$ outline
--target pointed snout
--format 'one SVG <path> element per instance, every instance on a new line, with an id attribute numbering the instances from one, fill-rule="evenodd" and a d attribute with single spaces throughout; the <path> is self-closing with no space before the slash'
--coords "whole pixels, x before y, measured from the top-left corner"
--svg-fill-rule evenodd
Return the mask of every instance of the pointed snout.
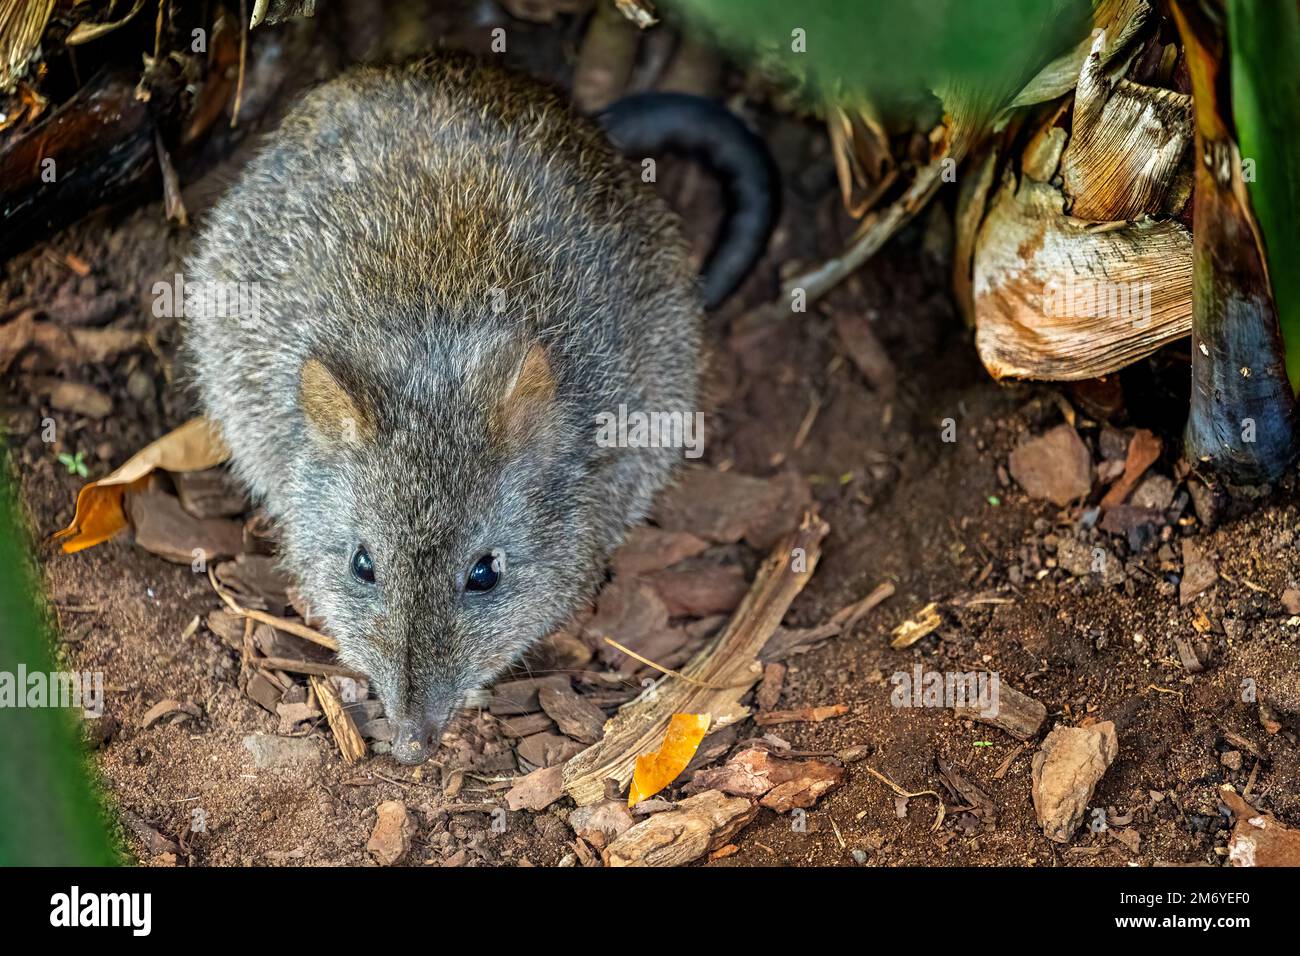
<path id="1" fill-rule="evenodd" d="M 437 749 L 445 721 L 425 719 L 408 719 L 394 720 L 394 734 L 391 753 L 398 762 L 408 765 L 417 765 L 426 761 Z"/>
<path id="2" fill-rule="evenodd" d="M 425 698 L 428 702 L 422 712 L 415 713 L 398 711 L 390 720 L 394 733 L 391 753 L 402 764 L 415 765 L 423 763 L 437 750 L 443 733 L 450 722 L 458 696 L 440 692 L 427 694 Z"/>

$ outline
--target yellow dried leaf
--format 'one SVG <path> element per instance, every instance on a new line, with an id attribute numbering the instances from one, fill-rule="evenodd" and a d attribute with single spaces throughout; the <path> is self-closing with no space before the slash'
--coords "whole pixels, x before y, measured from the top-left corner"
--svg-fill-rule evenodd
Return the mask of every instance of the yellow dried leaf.
<path id="1" fill-rule="evenodd" d="M 637 758 L 629 793 L 628 804 L 629 808 L 664 789 L 684 770 L 694 756 L 711 723 L 711 715 L 674 714 L 665 733 L 664 739 L 658 751 L 642 755 Z"/>
<path id="2" fill-rule="evenodd" d="M 229 457 L 229 452 L 221 438 L 204 418 L 195 418 L 147 446 L 107 477 L 85 485 L 78 496 L 75 515 L 69 526 L 54 535 L 68 554 L 91 547 L 113 537 L 129 523 L 122 505 L 126 492 L 144 487 L 152 473 L 159 469 L 174 472 L 202 471 L 222 463 Z"/>

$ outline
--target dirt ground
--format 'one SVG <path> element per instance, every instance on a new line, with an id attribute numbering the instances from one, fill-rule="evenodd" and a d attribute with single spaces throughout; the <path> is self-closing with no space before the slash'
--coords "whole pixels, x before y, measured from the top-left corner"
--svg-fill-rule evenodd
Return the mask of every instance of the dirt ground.
<path id="1" fill-rule="evenodd" d="M 807 313 L 757 325 L 745 315 L 774 292 L 778 272 L 835 253 L 850 226 L 840 212 L 826 140 L 818 126 L 759 115 L 785 176 L 784 216 L 762 268 L 710 323 L 709 418 L 703 467 L 762 477 L 799 475 L 831 529 L 818 570 L 787 616 L 787 625 L 811 628 L 888 581 L 897 591 L 851 630 L 789 658 L 779 708 L 848 704 L 848 714 L 822 722 L 739 728 L 739 740 L 775 734 L 794 751 L 832 753 L 862 744 L 842 786 L 821 798 L 801 822 L 764 808 L 712 865 L 1024 865 L 1223 864 L 1230 820 L 1218 796 L 1226 782 L 1289 825 L 1300 825 L 1300 650 L 1282 592 L 1300 586 L 1295 544 L 1297 482 L 1254 497 L 1195 492 L 1176 460 L 1179 417 L 1177 348 L 1124 378 L 1125 402 L 1103 422 L 1085 392 L 991 382 L 949 297 L 949 195 L 841 288 Z M 58 451 L 83 452 L 94 479 L 193 412 L 176 362 L 176 320 L 152 315 L 150 287 L 178 272 L 192 234 L 165 223 L 160 200 L 128 211 L 98 214 L 9 261 L 0 277 L 0 322 L 32 306 L 58 323 L 147 330 L 150 348 L 56 373 L 110 394 L 114 408 L 102 419 L 55 410 L 20 365 L 7 374 L 2 399 L 12 455 L 68 667 L 104 671 L 112 733 L 95 751 L 99 778 L 120 820 L 124 851 L 142 863 L 162 865 L 373 865 L 367 846 L 381 802 L 403 800 L 418 823 L 408 864 L 552 865 L 578 857 L 567 798 L 539 812 L 513 811 L 494 829 L 492 813 L 521 767 L 497 715 L 472 709 L 431 764 L 412 770 L 379 753 L 347 766 L 323 721 L 299 731 L 320 755 L 291 773 L 255 768 L 242 741 L 252 733 L 276 734 L 280 721 L 240 690 L 240 652 L 203 623 L 220 604 L 205 576 L 139 549 L 128 534 L 77 555 L 62 554 L 47 537 L 68 522 L 81 480 L 56 460 Z M 1120 750 L 1088 806 L 1107 811 L 1108 829 L 1082 828 L 1066 846 L 1047 840 L 1035 819 L 1029 766 L 1037 746 L 939 707 L 893 707 L 890 676 L 919 664 L 926 672 L 986 670 L 1047 706 L 1046 727 L 1114 720 Z M 1165 452 L 1152 469 L 1173 497 L 1142 530 L 1114 535 L 1091 525 L 1105 485 L 1099 478 L 1083 504 L 1061 509 L 1030 497 L 1008 473 L 1011 450 L 1064 421 L 1072 421 L 1097 465 L 1120 456 L 1136 426 L 1163 437 Z M 873 387 L 846 354 L 836 326 L 843 317 L 865 317 L 894 367 L 896 389 Z M 670 168 L 664 189 L 699 236 L 715 217 L 706 179 Z M 943 760 L 991 797 L 993 816 L 972 814 L 939 783 Z M 890 630 L 936 601 L 942 625 L 908 649 L 890 649 Z M 189 212 L 199 222 L 239 156 L 185 184 Z M 1187 538 L 1218 576 L 1194 601 L 1179 603 Z M 744 545 L 715 544 L 692 562 L 754 569 L 762 553 Z M 935 796 L 900 800 L 869 768 L 907 790 L 941 792 L 950 812 L 934 833 Z M 143 723 L 153 705 L 168 698 L 193 704 L 195 715 Z M 41 441 L 42 418 L 61 423 L 56 445 Z M 1105 550 L 1106 574 L 1077 558 Z M 622 677 L 636 691 L 643 671 Z"/>

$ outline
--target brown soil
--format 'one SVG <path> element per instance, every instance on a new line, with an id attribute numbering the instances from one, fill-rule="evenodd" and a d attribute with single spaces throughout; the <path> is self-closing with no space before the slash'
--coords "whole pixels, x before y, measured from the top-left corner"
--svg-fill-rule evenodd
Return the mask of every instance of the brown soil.
<path id="1" fill-rule="evenodd" d="M 849 715 L 771 728 L 797 751 L 827 751 L 868 743 L 871 756 L 848 767 L 848 783 L 808 810 L 805 831 L 768 809 L 736 837 L 737 852 L 712 864 L 1079 865 L 1223 862 L 1226 833 L 1218 787 L 1252 785 L 1252 802 L 1292 825 L 1300 824 L 1295 713 L 1279 713 L 1280 729 L 1240 689 L 1248 677 L 1266 694 L 1295 701 L 1300 667 L 1295 624 L 1279 597 L 1300 580 L 1293 544 L 1298 500 L 1294 480 L 1209 531 L 1190 505 L 1137 555 L 1123 540 L 1083 527 L 1081 512 L 1030 500 L 1005 473 L 1008 454 L 1025 437 L 1058 423 L 1068 405 L 1050 388 L 995 385 L 980 368 L 968 333 L 949 300 L 943 211 L 907 232 L 823 304 L 751 335 L 737 336 L 737 316 L 772 293 L 775 270 L 835 252 L 843 235 L 824 137 L 815 127 L 768 119 L 788 184 L 783 222 L 766 264 L 714 322 L 707 465 L 764 476 L 791 469 L 806 477 L 831 531 L 821 565 L 786 622 L 813 626 L 887 580 L 898 592 L 852 631 L 792 659 L 779 707 L 848 703 Z M 39 554 L 67 665 L 104 672 L 116 733 L 97 753 L 98 774 L 113 804 L 184 847 L 179 858 L 156 853 L 124 826 L 123 847 L 141 862 L 203 864 L 364 864 L 378 804 L 399 798 L 419 812 L 412 863 L 554 864 L 573 851 L 567 799 L 540 813 L 512 813 L 503 834 L 473 805 L 499 805 L 513 766 L 500 770 L 501 732 L 492 716 L 472 712 L 435 761 L 414 772 L 381 755 L 345 767 L 327 727 L 312 731 L 322 764 L 293 774 L 254 770 L 241 741 L 252 732 L 275 733 L 277 720 L 240 692 L 238 652 L 203 626 L 182 637 L 193 620 L 220 606 L 205 577 L 139 550 L 126 535 L 74 556 L 43 542 Z M 190 404 L 175 375 L 175 320 L 152 316 L 150 287 L 177 272 L 190 234 L 167 227 L 157 201 L 128 214 L 95 216 L 8 263 L 0 282 L 4 307 L 84 302 L 109 294 L 112 325 L 150 330 L 155 350 L 62 373 L 110 392 L 115 410 L 101 421 L 55 413 L 31 393 L 27 373 L 12 373 L 4 395 L 16 468 L 31 526 L 41 539 L 67 522 L 81 481 L 56 461 L 57 451 L 83 451 L 95 478 L 189 415 Z M 1138 848 L 1084 828 L 1067 847 L 1043 837 L 1030 800 L 1031 745 L 999 779 L 994 772 L 1020 745 L 1000 730 L 956 718 L 949 709 L 891 707 L 889 675 L 918 663 L 928 671 L 987 670 L 1048 706 L 1048 725 L 1115 720 L 1121 751 L 1091 801 L 1141 836 Z M 935 834 L 933 797 L 918 797 L 901 806 L 867 766 L 909 791 L 939 790 L 938 758 L 951 763 L 993 797 L 996 827 L 954 811 Z M 833 317 L 867 314 L 899 373 L 898 394 L 886 400 L 839 353 Z M 1185 608 L 1177 598 L 1183 536 L 1193 536 L 1218 569 L 1220 581 Z M 1066 538 L 1106 546 L 1124 567 L 1118 579 L 1057 568 L 1057 545 Z M 890 650 L 889 630 L 932 601 L 940 602 L 944 626 L 906 651 Z M 707 191 L 692 177 L 668 176 L 668 188 L 692 222 L 710 220 Z M 164 697 L 195 703 L 201 717 L 141 727 L 144 712 Z M 1193 675 L 1181 663 L 1174 637 L 1204 642 L 1208 667 Z M 197 219 L 223 174 L 213 172 L 188 192 Z M 1101 425 L 1077 410 L 1079 431 L 1099 461 Z M 1142 421 L 1175 445 L 1177 416 L 1158 414 Z M 41 443 L 39 421 L 50 414 L 61 424 L 56 446 Z M 793 444 L 813 400 L 821 407 L 800 449 Z M 472 769 L 455 797 L 443 792 L 457 768 Z M 85 278 L 66 267 L 69 253 L 93 267 Z M 1154 470 L 1179 478 L 1169 452 Z M 947 418 L 956 422 L 956 442 L 941 440 Z M 1224 734 L 1245 738 L 1259 753 L 1244 752 Z M 199 810 L 207 832 L 188 833 Z"/>

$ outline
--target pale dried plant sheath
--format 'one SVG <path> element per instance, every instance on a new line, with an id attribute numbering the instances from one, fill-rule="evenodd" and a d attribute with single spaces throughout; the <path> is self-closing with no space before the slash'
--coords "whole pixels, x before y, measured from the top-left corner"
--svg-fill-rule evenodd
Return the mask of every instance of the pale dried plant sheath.
<path id="1" fill-rule="evenodd" d="M 54 7 L 54 0 L 0 0 L 0 91 L 10 91 L 23 75 L 30 61 L 37 53 L 41 37 Z"/>
<path id="2" fill-rule="evenodd" d="M 1194 137 L 1191 96 L 1121 80 L 1113 83 L 1101 72 L 1099 55 L 1086 59 L 1076 91 L 1069 144 L 1062 160 L 1061 171 L 1071 215 L 1081 219 L 1109 221 L 1176 214 L 1191 196 L 1191 174 L 1185 160 Z M 1099 50 L 1103 37 L 1098 37 L 1094 51 Z"/>
<path id="3" fill-rule="evenodd" d="M 1014 377 L 1050 380 L 1082 380 L 1112 373 L 1191 332 L 1192 244 L 1190 232 L 1177 221 L 1095 224 L 1064 215 L 1064 196 L 1054 187 L 1025 177 L 1018 188 L 1010 180 L 1004 183 L 980 231 L 975 257 L 974 292 L 977 349 L 985 366 L 995 378 Z"/>

